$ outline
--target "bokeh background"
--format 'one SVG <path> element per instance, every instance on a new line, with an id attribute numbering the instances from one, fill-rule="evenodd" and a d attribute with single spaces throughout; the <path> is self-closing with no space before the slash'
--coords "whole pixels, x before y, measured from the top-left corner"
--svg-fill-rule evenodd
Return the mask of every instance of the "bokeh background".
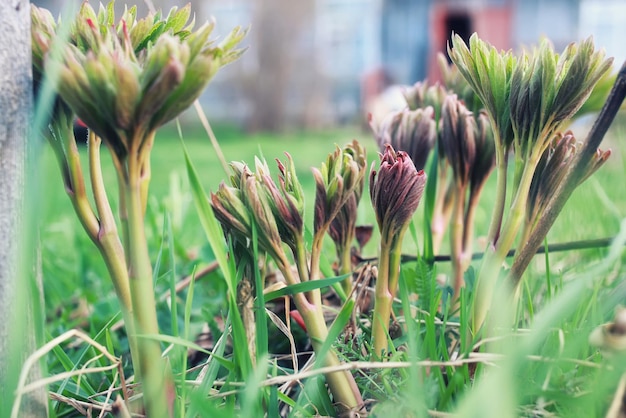
<path id="1" fill-rule="evenodd" d="M 242 59 L 220 72 L 202 97 L 202 103 L 210 121 L 232 123 L 248 131 L 280 131 L 290 127 L 317 129 L 348 124 L 362 124 L 369 112 L 383 112 L 401 105 L 399 90 L 389 86 L 414 83 L 427 78 L 432 81 L 439 78 L 436 54 L 445 50 L 448 36 L 452 30 L 466 38 L 474 32 L 500 49 L 517 49 L 537 43 L 542 36 L 549 38 L 557 50 L 562 50 L 568 43 L 593 35 L 597 46 L 605 48 L 608 55 L 615 57 L 615 67 L 626 59 L 626 3 L 622 0 L 281 0 L 197 0 L 191 2 L 198 24 L 214 17 L 216 24 L 214 35 L 221 38 L 237 25 L 250 26 L 250 32 L 245 42 L 249 49 Z M 56 15 L 70 5 L 78 6 L 81 1 L 49 0 L 33 0 L 34 4 L 46 7 Z M 152 0 L 153 5 L 166 13 L 172 7 L 184 6 L 188 1 Z M 143 0 L 138 0 L 139 16 L 144 16 L 148 9 Z M 123 10 L 125 1 L 117 1 L 118 10 Z"/>

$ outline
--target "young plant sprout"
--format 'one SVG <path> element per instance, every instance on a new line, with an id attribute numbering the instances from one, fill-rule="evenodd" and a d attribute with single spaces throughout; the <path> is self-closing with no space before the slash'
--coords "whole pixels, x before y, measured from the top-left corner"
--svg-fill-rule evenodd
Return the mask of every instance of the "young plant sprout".
<path id="1" fill-rule="evenodd" d="M 176 117 L 197 98 L 220 67 L 238 58 L 242 51 L 234 48 L 246 33 L 237 28 L 217 46 L 209 38 L 214 25 L 206 24 L 196 30 L 188 22 L 191 13 L 190 6 L 172 10 L 165 19 L 159 14 L 136 20 L 136 8 L 127 9 L 119 21 L 115 21 L 113 1 L 102 7 L 97 14 L 88 3 L 83 3 L 66 40 L 55 34 L 56 24 L 49 13 L 33 6 L 33 65 L 38 83 L 48 76 L 58 95 L 46 137 L 55 151 L 69 197 L 84 228 L 101 253 L 115 286 L 128 331 L 136 378 L 143 385 L 144 401 L 147 414 L 152 417 L 169 416 L 168 392 L 174 388 L 166 388 L 165 370 L 159 342 L 151 338 L 136 335 L 159 335 L 152 277 L 152 269 L 144 228 L 144 222 L 150 177 L 150 151 L 153 145 L 156 131 L 160 126 Z M 119 212 L 122 234 L 120 239 L 115 218 L 107 198 L 100 162 L 100 143 L 109 149 L 117 174 L 119 199 Z M 95 205 L 95 210 L 88 199 L 75 138 L 71 128 L 75 115 L 89 127 L 89 174 Z M 58 44 L 59 52 L 54 51 L 53 42 Z"/>
<path id="2" fill-rule="evenodd" d="M 438 83 L 430 84 L 426 81 L 420 81 L 411 86 L 404 87 L 403 94 L 405 99 L 410 110 L 424 109 L 428 107 L 432 107 L 434 114 L 434 119 L 436 123 L 439 121 L 441 113 L 441 107 L 448 93 L 448 88 Z"/>
<path id="3" fill-rule="evenodd" d="M 352 290 L 352 279 L 351 274 L 353 270 L 352 255 L 352 246 L 357 235 L 357 209 L 362 195 L 365 178 L 365 172 L 367 165 L 366 153 L 364 148 L 355 140 L 344 148 L 344 152 L 349 153 L 361 172 L 357 183 L 350 195 L 332 221 L 328 229 L 328 233 L 335 244 L 336 249 L 339 262 L 338 267 L 338 271 L 339 275 L 350 274 L 342 283 L 343 290 L 348 296 Z"/>
<path id="4" fill-rule="evenodd" d="M 426 190 L 431 188 L 436 192 L 432 202 L 428 199 L 426 200 L 425 223 L 425 228 L 429 228 L 429 232 L 425 230 L 425 238 L 430 240 L 430 244 L 425 245 L 431 247 L 432 255 L 439 254 L 446 230 L 450 220 L 454 189 L 449 177 L 449 164 L 446 158 L 443 158 L 443 153 L 439 139 L 440 131 L 441 108 L 448 93 L 447 89 L 439 83 L 431 84 L 424 80 L 404 89 L 404 95 L 410 110 L 425 109 L 431 106 L 434 119 L 436 148 L 432 157 L 435 161 L 430 166 L 430 179 Z M 425 158 L 420 156 L 424 150 L 417 149 L 413 152 L 409 152 L 410 158 Z M 408 151 L 400 146 L 398 150 Z M 379 144 L 382 150 L 383 144 Z"/>
<path id="5" fill-rule="evenodd" d="M 360 197 L 367 165 L 366 151 L 356 140 L 341 149 L 337 147 L 334 153 L 330 153 L 320 169 L 313 168 L 313 174 L 316 185 L 316 190 L 314 210 L 313 240 L 311 252 L 311 267 L 310 271 L 311 279 L 319 278 L 319 264 L 322 251 L 323 241 L 326 234 L 331 228 L 332 223 L 341 212 L 347 210 L 343 207 L 350 201 L 356 200 Z M 346 253 L 350 249 L 343 247 L 341 251 L 345 260 L 342 264 L 348 263 Z M 344 283 L 344 289 L 351 288 L 351 284 Z M 348 224 L 341 228 L 350 228 Z M 355 219 L 349 222 L 356 224 Z M 356 216 L 356 213 L 348 216 Z M 346 234 L 352 233 L 346 230 Z"/>
<path id="6" fill-rule="evenodd" d="M 542 219 L 550 206 L 560 194 L 559 188 L 567 181 L 575 181 L 576 187 L 589 177 L 603 165 L 611 154 L 610 150 L 604 152 L 598 149 L 585 164 L 577 170 L 579 177 L 575 180 L 568 176 L 571 171 L 577 155 L 582 144 L 576 141 L 572 133 L 569 131 L 565 133 L 557 133 L 549 146 L 544 152 L 541 158 L 532 181 L 529 193 L 526 214 L 521 232 L 520 245 L 516 250 L 509 274 L 517 293 L 524 272 L 531 257 L 537 251 L 529 243 L 544 239 L 547 231 L 543 228 L 539 228 Z"/>
<path id="7" fill-rule="evenodd" d="M 391 113 L 385 117 L 379 126 L 371 125 L 376 140 L 383 153 L 387 143 L 395 149 L 404 151 L 409 155 L 418 171 L 424 169 L 428 157 L 435 144 L 437 133 L 434 117 L 435 109 L 431 106 L 423 108 L 418 108 L 414 110 L 407 109 Z"/>
<path id="8" fill-rule="evenodd" d="M 458 35 L 453 37 L 449 55 L 463 76 L 481 99 L 494 129 L 497 173 L 497 195 L 489 235 L 489 245 L 478 276 L 473 312 L 472 331 L 477 334 L 485 322 L 491 305 L 494 288 L 501 266 L 527 216 L 525 211 L 537 209 L 537 204 L 528 202 L 534 178 L 543 156 L 553 142 L 553 138 L 580 108 L 591 93 L 595 85 L 611 67 L 612 59 L 605 59 L 603 51 L 595 51 L 592 40 L 588 39 L 578 44 L 570 44 L 561 55 L 555 53 L 548 41 L 543 41 L 539 47 L 517 58 L 509 52 L 500 52 L 474 35 L 470 39 L 468 48 Z M 509 150 L 514 154 L 513 186 L 510 192 L 510 207 L 505 209 L 507 191 L 508 159 Z M 559 175 L 544 171 L 542 176 L 558 182 Z M 555 164 L 553 170 L 563 169 Z"/>
<path id="9" fill-rule="evenodd" d="M 463 274 L 470 261 L 470 254 L 465 251 L 464 230 L 468 225 L 465 221 L 465 198 L 470 183 L 471 175 L 477 151 L 475 137 L 477 126 L 473 116 L 455 95 L 448 95 L 444 101 L 441 112 L 440 129 L 440 142 L 443 155 L 449 163 L 452 169 L 452 177 L 451 186 L 454 191 L 452 195 L 452 205 L 450 241 L 451 260 L 454 274 L 453 283 L 453 295 L 458 296 L 460 289 L 463 284 Z"/>
<path id="10" fill-rule="evenodd" d="M 426 182 L 426 175 L 423 170 L 417 170 L 408 154 L 403 151 L 396 152 L 391 145 L 387 145 L 381 157 L 380 165 L 377 172 L 372 164 L 370 175 L 370 195 L 380 232 L 380 242 L 374 311 L 372 322 L 372 336 L 374 348 L 374 356 L 381 359 L 388 350 L 388 333 L 393 301 L 398 289 L 402 244 L 404 236 L 412 217 L 420 202 Z"/>
<path id="11" fill-rule="evenodd" d="M 464 284 L 464 274 L 469 266 L 473 245 L 474 218 L 480 194 L 485 183 L 494 166 L 495 158 L 491 128 L 485 114 L 479 111 L 470 112 L 457 95 L 438 84 L 430 85 L 424 81 L 405 89 L 405 96 L 410 110 L 390 114 L 380 125 L 375 135 L 380 147 L 389 142 L 394 148 L 407 152 L 418 168 L 424 166 L 437 137 L 437 148 L 431 168 L 436 172 L 436 193 L 428 221 L 431 235 L 433 254 L 438 254 L 443 237 L 450 222 L 450 247 L 453 271 L 452 284 L 453 294 L 458 297 L 460 289 Z M 448 83 L 463 92 L 465 98 L 475 104 L 478 100 L 459 74 L 446 64 L 444 72 Z"/>
<path id="12" fill-rule="evenodd" d="M 227 233 L 237 239 L 250 240 L 253 236 L 253 226 L 257 231 L 259 249 L 271 257 L 289 286 L 320 279 L 320 264 L 323 238 L 346 203 L 355 198 L 356 190 L 364 184 L 362 179 L 366 162 L 365 150 L 355 141 L 342 149 L 338 147 L 327 159 L 320 169 L 313 170 L 317 187 L 316 191 L 313 240 L 309 254 L 304 237 L 304 196 L 291 158 L 288 154 L 286 163 L 278 161 L 280 188 L 273 180 L 266 162 L 256 159 L 254 174 L 245 164 L 232 163 L 231 187 L 221 183 L 216 193 L 211 194 L 211 203 L 217 218 Z M 305 292 L 294 293 L 293 299 L 317 354 L 324 357 L 324 365 L 329 366 L 339 365 L 340 361 L 335 351 L 321 352 L 322 346 L 328 335 L 328 330 L 323 316 L 321 292 L 318 287 Z M 329 387 L 340 410 L 355 410 L 361 407 L 362 399 L 353 377 L 348 371 L 327 373 L 326 377 Z M 298 274 L 294 274 L 290 259 L 285 252 L 283 243 L 291 250 Z"/>

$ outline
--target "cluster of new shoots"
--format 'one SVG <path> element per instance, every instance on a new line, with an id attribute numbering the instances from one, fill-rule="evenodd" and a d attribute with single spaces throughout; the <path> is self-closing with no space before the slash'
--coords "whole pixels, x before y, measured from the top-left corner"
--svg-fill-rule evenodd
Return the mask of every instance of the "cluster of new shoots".
<path id="1" fill-rule="evenodd" d="M 309 250 L 304 239 L 304 195 L 296 174 L 295 166 L 289 154 L 285 162 L 278 161 L 279 177 L 278 185 L 273 180 L 266 162 L 256 159 L 254 173 L 246 164 L 232 163 L 231 185 L 221 184 L 216 192 L 211 195 L 211 203 L 217 218 L 230 238 L 249 246 L 255 228 L 259 250 L 269 255 L 283 275 L 287 285 L 295 285 L 320 279 L 320 261 L 324 236 L 331 229 L 340 253 L 351 244 L 355 233 L 354 210 L 362 192 L 364 174 L 366 169 L 366 152 L 355 140 L 342 149 L 338 147 L 318 169 L 313 169 L 316 186 L 313 241 Z M 322 346 L 327 337 L 328 331 L 323 314 L 320 287 L 311 286 L 310 290 L 294 294 L 293 298 L 317 354 L 324 357 L 326 366 L 339 365 L 339 359 L 336 352 L 320 353 Z M 360 407 L 362 399 L 350 372 L 333 372 L 326 376 L 331 391 L 337 404 L 343 409 L 351 410 Z M 291 269 L 291 258 L 296 262 L 297 274 Z M 287 255 L 285 248 L 290 249 L 291 255 Z"/>
<path id="2" fill-rule="evenodd" d="M 399 150 L 407 152 L 418 169 L 423 168 L 436 144 L 436 151 L 430 166 L 431 182 L 437 190 L 433 202 L 428 202 L 427 219 L 433 254 L 438 254 L 445 232 L 450 224 L 450 247 L 453 270 L 453 294 L 458 297 L 460 289 L 464 284 L 464 274 L 471 260 L 474 218 L 480 194 L 485 183 L 495 164 L 495 157 L 491 126 L 486 115 L 480 109 L 480 101 L 456 69 L 442 60 L 442 70 L 444 74 L 445 87 L 439 84 L 430 85 L 426 82 L 419 82 L 405 89 L 404 93 L 408 109 L 388 115 L 377 128 L 373 126 L 376 139 L 382 150 L 387 143 Z M 468 108 L 466 103 L 470 103 L 472 107 Z"/>
<path id="3" fill-rule="evenodd" d="M 347 296 L 352 292 L 352 279 L 351 274 L 353 270 L 352 255 L 352 250 L 354 241 L 357 236 L 357 210 L 363 191 L 365 179 L 365 172 L 367 165 L 367 159 L 365 151 L 356 140 L 344 147 L 344 152 L 349 154 L 355 163 L 359 172 L 356 184 L 347 198 L 331 222 L 327 229 L 330 236 L 335 244 L 338 260 L 338 271 L 339 275 L 350 274 L 342 283 L 343 289 Z M 324 179 L 320 176 L 316 176 L 316 184 L 320 185 L 319 181 Z"/>
<path id="4" fill-rule="evenodd" d="M 453 297 L 458 298 L 461 289 L 464 285 L 464 274 L 471 262 L 474 218 L 480 194 L 485 183 L 494 166 L 495 158 L 491 126 L 483 112 L 476 115 L 469 111 L 462 102 L 457 99 L 456 95 L 447 95 L 442 107 L 440 126 L 440 148 L 445 159 L 451 167 L 452 175 L 446 193 L 452 206 L 450 228 L 450 251 L 454 277 L 453 282 Z"/>
<path id="5" fill-rule="evenodd" d="M 575 160 L 576 143 L 570 133 L 560 134 L 566 124 L 578 112 L 598 82 L 610 68 L 612 59 L 605 59 L 603 51 L 595 51 L 592 40 L 588 39 L 578 44 L 571 43 L 561 54 L 556 53 L 546 39 L 538 47 L 517 57 L 510 52 L 500 52 L 474 35 L 470 39 L 468 47 L 459 36 L 454 36 L 449 54 L 463 76 L 481 100 L 493 127 L 497 170 L 496 200 L 488 237 L 489 245 L 478 278 L 473 313 L 473 333 L 477 332 L 483 325 L 492 302 L 493 291 L 503 261 L 522 229 L 519 247 L 523 253 L 525 242 L 537 240 L 537 233 L 543 238 L 547 232 L 546 227 L 536 228 L 537 219 L 550 200 L 557 199 L 553 192 L 563 183 L 569 181 L 572 167 L 568 162 Z M 578 182 L 592 173 L 609 155 L 600 151 L 593 162 L 577 162 L 577 168 L 587 167 L 588 173 L 574 178 Z M 509 195 L 510 206 L 506 208 L 509 155 L 512 151 L 514 160 L 512 186 Z M 519 275 L 514 282 L 519 284 Z M 516 274 L 523 272 L 521 267 Z"/>
<path id="6" fill-rule="evenodd" d="M 32 6 L 32 43 L 34 80 L 38 91 L 47 79 L 57 94 L 46 136 L 58 159 L 67 193 L 84 228 L 101 253 L 107 265 L 121 304 L 129 337 L 136 379 L 143 384 L 144 402 L 148 416 L 168 416 L 167 396 L 159 342 L 148 338 L 137 338 L 137 334 L 155 335 L 159 333 L 152 280 L 152 268 L 144 230 L 144 221 L 150 175 L 150 153 L 157 128 L 176 117 L 196 99 L 219 68 L 239 57 L 242 51 L 234 48 L 246 33 L 237 28 L 218 45 L 209 40 L 213 25 L 207 23 L 194 31 L 194 22 L 188 23 L 191 13 L 190 6 L 171 10 L 166 18 L 159 13 L 140 19 L 136 18 L 136 7 L 126 9 L 119 21 L 115 18 L 113 1 L 96 12 L 86 1 L 64 35 L 64 27 L 46 10 Z M 119 218 L 122 234 L 118 234 L 117 221 L 109 204 L 100 163 L 100 146 L 103 142 L 108 149 L 115 165 L 119 188 Z M 88 198 L 76 140 L 71 126 L 77 116 L 89 129 L 89 175 L 95 209 Z"/>

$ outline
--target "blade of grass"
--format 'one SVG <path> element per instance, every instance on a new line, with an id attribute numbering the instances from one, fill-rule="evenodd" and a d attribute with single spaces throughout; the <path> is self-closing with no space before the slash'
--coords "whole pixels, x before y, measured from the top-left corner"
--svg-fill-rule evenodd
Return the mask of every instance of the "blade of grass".
<path id="1" fill-rule="evenodd" d="M 279 417 L 278 398 L 278 388 L 274 385 L 269 388 L 269 401 L 267 406 L 268 416 L 270 418 Z M 276 377 L 278 374 L 278 365 L 275 359 L 272 363 L 271 374 L 272 377 Z"/>
<path id="2" fill-rule="evenodd" d="M 179 334 L 176 285 L 177 280 L 176 275 L 176 263 L 174 255 L 174 240 L 171 220 L 169 215 L 167 212 L 164 217 L 164 228 L 163 226 L 164 236 L 167 231 L 167 243 L 169 251 L 169 274 L 170 296 L 170 308 L 171 328 L 171 332 L 173 336 L 177 337 L 181 334 Z M 192 293 L 192 290 L 195 280 L 192 280 L 190 284 L 188 292 Z M 188 338 L 187 333 L 184 338 Z"/>
<path id="3" fill-rule="evenodd" d="M 237 296 L 232 296 L 228 295 L 228 302 L 229 312 L 231 315 L 231 336 L 233 340 L 233 346 L 238 348 L 233 351 L 236 368 L 239 372 L 242 379 L 247 380 L 253 368 L 251 355 L 248 343 L 246 330 L 238 305 L 238 300 Z M 236 269 L 235 283 L 239 283 L 244 273 L 244 268 Z M 229 249 L 230 255 L 234 253 L 232 243 L 229 239 Z M 230 257 L 230 262 L 235 263 L 234 257 Z"/>
<path id="4" fill-rule="evenodd" d="M 193 196 L 199 218 L 217 261 L 225 278 L 228 290 L 228 300 L 232 324 L 232 334 L 237 344 L 245 344 L 246 338 L 242 320 L 238 310 L 236 302 L 237 298 L 237 279 L 234 266 L 234 260 L 230 260 L 225 249 L 222 229 L 214 214 L 213 210 L 209 203 L 209 200 L 200 182 L 196 171 L 191 161 L 183 140 L 182 135 L 180 141 L 183 149 L 189 181 L 191 186 Z M 244 378 L 251 371 L 250 356 L 243 356 L 243 350 L 239 349 L 234 353 L 238 359 L 238 363 Z"/>
<path id="5" fill-rule="evenodd" d="M 227 334 L 225 331 L 220 337 L 215 344 L 213 353 L 201 373 L 205 372 L 199 387 L 191 393 L 194 397 L 198 394 L 202 399 L 206 399 L 209 394 L 214 383 L 218 375 L 220 369 L 221 363 L 218 359 L 220 358 L 224 359 L 224 355 L 227 338 Z M 201 412 L 196 409 L 194 403 L 190 401 L 190 405 L 187 411 L 187 416 L 194 417 Z M 224 322 L 225 329 L 230 328 L 230 317 L 228 316 Z M 234 367 L 231 363 L 231 368 L 226 369 L 230 371 Z M 214 357 L 216 361 L 213 361 Z"/>
<path id="6" fill-rule="evenodd" d="M 423 255 L 428 263 L 432 263 L 434 259 L 434 255 L 432 233 L 432 229 L 431 229 L 437 190 L 439 161 L 438 154 L 438 147 L 434 147 L 434 150 L 430 158 L 426 188 L 424 195 L 424 225 L 423 229 L 424 235 L 424 251 Z"/>
<path id="7" fill-rule="evenodd" d="M 75 364 L 60 346 L 55 346 L 52 351 L 65 369 L 68 372 L 77 370 L 78 365 L 80 360 L 78 360 Z M 90 384 L 86 379 L 83 379 L 82 383 L 79 387 L 80 391 L 84 390 L 86 392 L 82 395 L 86 399 L 97 392 Z M 78 386 L 80 380 L 79 376 L 73 376 L 72 379 Z M 56 393 L 62 393 L 63 387 Z M 88 352 L 86 348 L 85 353 Z"/>
<path id="8" fill-rule="evenodd" d="M 110 327 L 118 321 L 121 314 L 121 312 L 119 312 L 112 317 L 96 335 L 94 338 L 96 341 L 101 337 L 103 332 L 110 329 Z M 71 369 L 68 369 L 68 363 L 64 364 L 61 362 L 66 371 L 75 371 L 78 365 L 87 354 L 89 351 L 89 347 L 85 347 L 77 359 L 76 362 Z M 60 384 L 58 389 L 55 393 L 62 394 L 65 387 L 69 380 L 66 380 Z M 51 410 L 56 409 L 58 405 L 58 401 L 52 401 L 52 406 Z M 64 360 L 71 361 L 65 352 L 63 352 Z M 52 336 L 48 334 L 46 340 L 52 340 Z M 55 355 L 57 352 L 55 349 Z M 62 360 L 59 358 L 60 362 Z"/>
<path id="9" fill-rule="evenodd" d="M 349 274 L 344 275 L 317 280 L 299 283 L 282 288 L 265 294 L 265 300 L 270 301 L 285 296 L 306 292 L 313 290 L 331 286 L 336 283 L 339 283 L 351 275 Z"/>
<path id="10" fill-rule="evenodd" d="M 109 328 L 105 328 L 105 345 L 108 352 L 114 355 L 115 355 L 115 350 L 111 335 Z M 109 373 L 109 375 L 110 381 L 114 381 L 114 376 L 116 372 L 112 370 Z"/>
<path id="11" fill-rule="evenodd" d="M 224 407 L 219 400 L 207 399 L 207 395 L 200 392 L 194 391 L 190 393 L 189 398 L 190 402 L 186 417 L 189 418 L 212 418 L 216 417 L 225 418 L 237 418 L 240 416 L 234 412 L 233 408 Z"/>
<path id="12" fill-rule="evenodd" d="M 326 278 L 330 278 L 335 276 L 332 266 L 327 257 L 322 253 L 319 260 L 320 261 L 319 266 L 322 273 Z M 342 287 L 341 283 L 333 283 L 331 286 L 336 293 L 339 297 L 342 302 L 345 302 L 348 296 Z M 344 276 L 348 277 L 349 275 Z"/>
<path id="13" fill-rule="evenodd" d="M 217 220 L 209 203 L 209 199 L 202 186 L 195 168 L 192 163 L 182 138 L 181 136 L 180 141 L 183 149 L 188 176 L 194 201 L 201 224 L 214 253 L 216 259 L 226 280 L 229 293 L 231 297 L 236 298 L 236 281 L 234 278 L 234 273 L 228 261 L 228 256 L 225 248 L 222 228 Z"/>
<path id="14" fill-rule="evenodd" d="M 301 416 L 335 416 L 335 410 L 329 396 L 327 388 L 325 384 L 324 376 L 316 375 L 308 379 L 298 397 L 297 403 L 289 417 L 295 418 Z M 294 412 L 301 411 L 299 415 Z"/>
<path id="15" fill-rule="evenodd" d="M 325 354 L 332 349 L 332 346 L 336 341 L 345 328 L 349 321 L 353 312 L 355 303 L 355 302 L 352 298 L 345 303 L 330 327 L 328 331 L 327 337 L 316 356 L 315 367 L 318 368 L 324 366 L 324 358 Z"/>
<path id="16" fill-rule="evenodd" d="M 190 330 L 192 306 L 195 286 L 195 267 L 192 275 L 192 279 L 189 286 L 185 303 L 183 336 L 185 340 L 190 340 Z M 179 408 L 180 408 L 178 416 L 182 417 L 185 416 L 185 410 L 187 394 L 186 385 L 185 385 L 187 373 L 187 350 L 181 350 L 180 356 L 182 365 L 181 370 L 181 378 L 180 382 L 181 386 Z M 171 223 L 170 225 L 169 231 L 170 245 L 172 239 L 171 232 Z M 175 296 L 171 303 L 175 306 Z M 175 291 L 172 291 L 171 295 L 176 295 Z M 172 247 L 170 246 L 170 253 L 172 254 Z M 172 263 L 172 270 L 174 270 L 174 266 Z M 172 261 L 173 263 L 173 255 L 171 255 Z M 179 335 L 172 335 L 176 337 Z M 173 284 L 174 280 L 171 281 Z"/>

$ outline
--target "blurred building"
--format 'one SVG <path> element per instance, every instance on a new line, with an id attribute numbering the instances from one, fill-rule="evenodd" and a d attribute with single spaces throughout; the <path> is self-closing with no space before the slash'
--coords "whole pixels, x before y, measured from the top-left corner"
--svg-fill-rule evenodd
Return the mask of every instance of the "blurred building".
<path id="1" fill-rule="evenodd" d="M 549 38 L 559 50 L 569 43 L 593 34 L 597 46 L 602 47 L 620 63 L 626 58 L 626 50 L 621 44 L 626 34 L 626 3 L 622 0 L 290 0 L 203 0 L 193 2 L 200 21 L 214 16 L 216 20 L 215 34 L 223 37 L 235 25 L 250 26 L 250 32 L 245 42 L 249 49 L 240 60 L 221 71 L 209 87 L 202 100 L 208 116 L 213 120 L 222 120 L 240 123 L 253 130 L 261 129 L 276 130 L 286 125 L 319 126 L 363 120 L 363 105 L 392 84 L 411 84 L 425 78 L 438 79 L 438 70 L 435 59 L 437 52 L 445 51 L 451 30 L 467 39 L 474 32 L 500 49 L 517 49 L 524 45 L 536 44 L 542 35 Z M 161 0 L 154 2 L 164 9 L 187 2 Z"/>

